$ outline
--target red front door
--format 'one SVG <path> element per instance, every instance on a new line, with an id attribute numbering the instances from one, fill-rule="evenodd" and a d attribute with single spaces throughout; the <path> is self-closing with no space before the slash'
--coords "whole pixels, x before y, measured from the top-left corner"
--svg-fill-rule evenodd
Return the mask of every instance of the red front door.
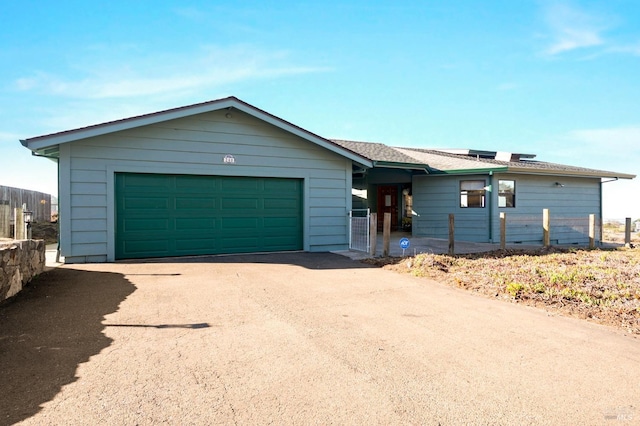
<path id="1" fill-rule="evenodd" d="M 391 230 L 397 229 L 398 219 L 398 187 L 394 185 L 383 185 L 378 186 L 377 197 L 378 230 L 383 230 L 384 213 L 391 213 Z"/>

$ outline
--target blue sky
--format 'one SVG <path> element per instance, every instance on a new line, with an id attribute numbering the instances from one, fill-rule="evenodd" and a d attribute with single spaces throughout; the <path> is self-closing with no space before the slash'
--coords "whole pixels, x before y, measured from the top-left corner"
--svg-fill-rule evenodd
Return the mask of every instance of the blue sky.
<path id="1" fill-rule="evenodd" d="M 0 13 L 0 184 L 56 193 L 56 165 L 48 160 L 33 157 L 18 143 L 20 139 L 232 95 L 322 136 L 407 146 L 487 149 L 537 154 L 540 160 L 636 174 L 640 173 L 640 7 L 636 1 L 422 1 L 382 2 L 368 1 L 276 2 L 162 1 L 25 1 L 3 3 Z M 604 218 L 640 217 L 640 180 L 611 182 L 604 185 Z"/>

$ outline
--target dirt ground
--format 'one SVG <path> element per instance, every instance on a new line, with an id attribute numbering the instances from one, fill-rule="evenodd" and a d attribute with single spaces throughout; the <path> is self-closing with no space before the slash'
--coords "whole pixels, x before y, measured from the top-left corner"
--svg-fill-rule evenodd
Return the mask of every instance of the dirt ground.
<path id="1" fill-rule="evenodd" d="M 375 268 L 332 254 L 291 253 L 283 254 L 184 259 L 178 262 L 124 263 L 59 267 L 44 274 L 14 300 L 0 306 L 0 424 L 235 424 L 608 424 L 613 420 L 631 423 L 640 417 L 640 340 L 605 327 L 480 297 L 430 281 Z"/>
<path id="2" fill-rule="evenodd" d="M 552 247 L 526 250 L 509 250 L 457 255 L 422 254 L 406 258 L 385 258 L 369 259 L 365 262 L 399 272 L 429 279 L 509 302 L 529 305 L 555 313 L 572 316 L 620 328 L 626 332 L 640 335 L 640 249 L 624 248 L 597 250 Z"/>

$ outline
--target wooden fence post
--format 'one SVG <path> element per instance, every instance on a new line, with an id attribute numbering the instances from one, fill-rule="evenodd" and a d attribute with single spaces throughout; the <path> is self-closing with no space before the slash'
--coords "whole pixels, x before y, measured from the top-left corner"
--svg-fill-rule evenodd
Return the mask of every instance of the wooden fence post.
<path id="1" fill-rule="evenodd" d="M 505 251 L 506 247 L 506 213 L 504 212 L 500 212 L 500 249 Z"/>
<path id="2" fill-rule="evenodd" d="M 383 256 L 385 257 L 389 256 L 390 248 L 390 240 L 391 218 L 391 213 L 384 213 L 383 222 Z"/>
<path id="3" fill-rule="evenodd" d="M 377 213 L 370 213 L 370 222 L 369 226 L 370 240 L 370 255 L 374 257 L 376 253 L 377 237 Z"/>
<path id="4" fill-rule="evenodd" d="M 455 251 L 455 233 L 454 226 L 455 228 L 454 214 L 449 214 L 449 244 L 448 249 L 449 255 L 454 255 Z"/>
<path id="5" fill-rule="evenodd" d="M 22 240 L 26 239 L 24 217 L 22 208 L 14 208 L 14 240 Z"/>
<path id="6" fill-rule="evenodd" d="M 625 221 L 625 247 L 631 247 L 631 218 L 627 217 Z"/>
<path id="7" fill-rule="evenodd" d="M 10 226 L 11 212 L 11 208 L 9 204 L 8 200 L 0 200 L 0 238 L 11 238 Z"/>
<path id="8" fill-rule="evenodd" d="M 595 214 L 590 214 L 589 217 L 589 248 L 594 250 L 595 246 Z"/>
<path id="9" fill-rule="evenodd" d="M 549 209 L 543 209 L 543 243 L 544 247 L 548 247 L 551 245 L 550 242 L 550 218 Z"/>

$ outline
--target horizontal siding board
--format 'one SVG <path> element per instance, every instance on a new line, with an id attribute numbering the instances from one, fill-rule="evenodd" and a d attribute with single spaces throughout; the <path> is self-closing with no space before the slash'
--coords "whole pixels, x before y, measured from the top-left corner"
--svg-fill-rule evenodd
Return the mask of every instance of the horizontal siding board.
<path id="1" fill-rule="evenodd" d="M 344 208 L 326 207 L 311 207 L 310 210 L 310 217 L 316 217 L 314 216 L 325 217 L 333 217 L 331 216 L 345 218 L 347 213 Z"/>
<path id="2" fill-rule="evenodd" d="M 120 160 L 125 159 L 138 161 L 146 163 L 178 163 L 183 165 L 194 164 L 224 164 L 224 153 L 205 153 L 135 149 L 123 147 L 83 147 L 83 149 L 77 149 L 74 155 L 74 162 L 81 158 L 109 160 Z M 235 155 L 235 164 L 254 167 L 264 166 L 268 164 L 272 167 L 291 167 L 305 169 L 317 169 L 324 170 L 334 168 L 343 163 L 337 160 L 327 159 L 286 158 L 271 156 L 261 156 L 256 153 L 250 155 Z"/>
<path id="3" fill-rule="evenodd" d="M 106 241 L 107 235 L 106 231 L 72 231 L 72 237 L 75 244 L 91 244 L 97 241 Z"/>
<path id="4" fill-rule="evenodd" d="M 107 222 L 106 218 L 104 219 L 74 219 L 72 223 L 72 229 L 75 231 L 102 231 L 106 232 L 107 228 Z"/>
<path id="5" fill-rule="evenodd" d="M 334 208 L 338 208 L 342 207 L 343 209 L 346 208 L 346 201 L 345 197 L 339 198 L 315 197 L 310 201 L 310 207 L 319 207 Z"/>
<path id="6" fill-rule="evenodd" d="M 72 226 L 75 219 L 107 219 L 106 207 L 76 207 L 72 209 L 71 217 L 72 221 Z M 73 226 L 72 229 L 73 232 Z"/>
<path id="7" fill-rule="evenodd" d="M 97 183 L 104 183 L 106 179 L 106 172 L 104 169 L 100 170 L 92 169 L 87 170 L 79 169 L 73 169 L 71 172 L 71 182 Z"/>
<path id="8" fill-rule="evenodd" d="M 542 227 L 543 209 L 548 209 L 550 216 L 550 236 L 552 243 L 569 244 L 575 243 L 588 244 L 588 230 L 581 230 L 583 225 L 575 226 L 576 222 L 588 225 L 588 218 L 591 213 L 598 217 L 600 213 L 600 179 L 586 178 L 501 174 L 495 177 L 496 185 L 499 179 L 516 180 L 516 208 L 498 208 L 493 220 L 494 240 L 499 241 L 499 212 L 506 213 L 507 221 L 506 242 L 542 242 Z M 563 187 L 557 186 L 556 182 L 562 183 Z"/>
<path id="9" fill-rule="evenodd" d="M 345 197 L 344 188 L 314 188 L 314 196 L 321 198 L 326 198 L 341 199 L 344 203 Z"/>
<path id="10" fill-rule="evenodd" d="M 335 172 L 332 173 L 327 171 L 326 176 L 323 176 L 319 174 L 316 174 L 311 177 L 309 186 L 311 190 L 324 189 L 345 189 L 345 177 L 337 178 Z"/>
<path id="11" fill-rule="evenodd" d="M 71 196 L 71 204 L 72 208 L 75 207 L 96 207 L 94 206 L 106 207 L 107 203 L 106 199 L 106 195 L 86 195 L 82 194 L 78 195 L 75 194 Z"/>
<path id="12" fill-rule="evenodd" d="M 245 140 L 243 144 L 231 141 L 227 138 L 221 141 L 191 142 L 180 139 L 172 140 L 162 140 L 138 138 L 116 138 L 112 136 L 103 140 L 94 140 L 83 142 L 74 149 L 75 155 L 100 158 L 112 158 L 112 154 L 106 154 L 104 150 L 109 150 L 115 146 L 124 152 L 126 157 L 134 157 L 138 151 L 148 151 L 150 146 L 153 146 L 153 151 L 177 154 L 210 154 L 221 156 L 228 154 L 243 156 L 254 156 L 270 158 L 321 160 L 331 161 L 336 155 L 327 151 L 310 150 L 298 145 L 288 145 L 276 146 L 270 145 L 261 140 L 257 143 Z"/>
<path id="13" fill-rule="evenodd" d="M 71 182 L 71 195 L 106 195 L 107 189 L 106 182 L 102 183 Z"/>
<path id="14" fill-rule="evenodd" d="M 71 252 L 70 256 L 74 257 L 77 256 L 93 256 L 98 255 L 105 256 L 107 249 L 106 243 L 90 243 L 86 244 L 82 243 L 73 243 L 71 248 Z"/>
<path id="15" fill-rule="evenodd" d="M 330 226 L 343 225 L 347 222 L 347 218 L 345 214 L 344 216 L 334 216 L 330 217 L 322 216 L 313 216 L 309 218 L 309 224 L 311 227 L 318 226 L 322 227 L 326 226 Z"/>
<path id="16" fill-rule="evenodd" d="M 331 245 L 335 247 L 338 245 L 348 244 L 348 240 L 346 235 L 340 235 L 337 234 L 333 235 L 318 235 L 314 236 L 313 241 L 314 241 L 313 246 L 324 246 Z"/>
<path id="17" fill-rule="evenodd" d="M 325 235 L 342 236 L 346 235 L 347 229 L 346 225 L 339 226 L 314 226 L 310 227 L 310 236 L 321 236 Z"/>

